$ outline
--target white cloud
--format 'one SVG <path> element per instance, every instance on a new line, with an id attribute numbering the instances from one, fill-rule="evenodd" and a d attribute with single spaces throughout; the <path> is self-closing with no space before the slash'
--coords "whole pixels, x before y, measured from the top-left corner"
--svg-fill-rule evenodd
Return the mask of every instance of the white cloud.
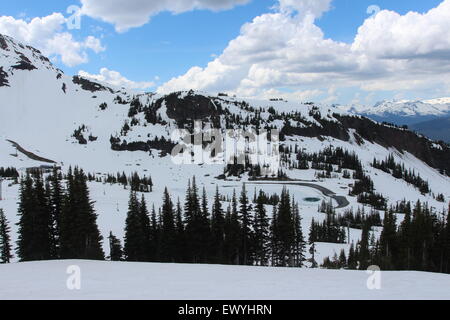
<path id="1" fill-rule="evenodd" d="M 81 0 L 82 6 L 82 13 L 89 16 L 96 18 L 115 25 L 117 32 L 124 32 L 131 28 L 139 27 L 149 22 L 151 17 L 161 12 L 167 11 L 176 14 L 189 11 L 196 9 L 204 9 L 216 11 L 229 9 L 235 6 L 248 3 L 251 0 L 150 0 L 128 0 L 125 4 L 123 0 Z"/>
<path id="2" fill-rule="evenodd" d="M 66 20 L 64 16 L 60 13 L 54 13 L 45 17 L 37 17 L 28 22 L 22 19 L 15 19 L 14 17 L 4 16 L 0 16 L 0 32 L 16 39 L 20 41 L 36 47 L 42 51 L 44 55 L 50 56 L 52 60 L 59 59 L 66 65 L 71 67 L 88 62 L 88 49 L 97 53 L 106 50 L 101 44 L 100 40 L 92 36 L 87 37 L 83 42 L 76 41 L 70 33 L 63 31 Z"/>
<path id="3" fill-rule="evenodd" d="M 270 89 L 289 89 L 293 92 L 311 92 L 315 90 L 326 92 L 333 87 L 328 100 L 333 102 L 339 96 L 338 89 L 358 87 L 362 90 L 425 90 L 448 83 L 442 81 L 443 76 L 448 79 L 450 74 L 450 0 L 445 0 L 437 7 L 424 14 L 412 13 L 402 15 L 389 11 L 382 11 L 374 17 L 367 19 L 359 29 L 353 43 L 344 43 L 325 38 L 321 29 L 315 24 L 315 20 L 331 7 L 331 0 L 280 0 L 275 12 L 261 15 L 242 27 L 240 35 L 230 42 L 222 54 L 215 58 L 205 67 L 193 67 L 186 74 L 170 80 L 158 89 L 161 93 L 178 90 L 192 89 L 212 91 L 225 91 L 265 97 L 269 92 L 278 93 Z"/>
<path id="4" fill-rule="evenodd" d="M 108 68 L 102 68 L 99 74 L 95 75 L 81 70 L 79 73 L 80 76 L 109 84 L 117 87 L 138 90 L 145 90 L 151 87 L 155 86 L 155 83 L 150 81 L 148 82 L 136 82 L 128 79 L 121 75 L 119 72 L 107 69 Z"/>
<path id="5" fill-rule="evenodd" d="M 325 12 L 329 11 L 331 4 L 332 0 L 279 0 L 279 5 L 280 11 L 288 12 L 297 11 L 301 15 L 305 16 L 308 15 L 312 15 L 315 17 L 319 17 Z"/>
<path id="6" fill-rule="evenodd" d="M 450 59 L 450 1 L 446 0 L 437 7 L 424 14 L 420 14 L 415 12 L 410 12 L 403 16 L 395 12 L 386 10 L 380 12 L 373 18 L 366 20 L 363 25 L 359 28 L 358 33 L 352 46 L 352 50 L 358 52 L 375 56 L 378 58 L 395 59 L 427 58 L 428 59 Z"/>

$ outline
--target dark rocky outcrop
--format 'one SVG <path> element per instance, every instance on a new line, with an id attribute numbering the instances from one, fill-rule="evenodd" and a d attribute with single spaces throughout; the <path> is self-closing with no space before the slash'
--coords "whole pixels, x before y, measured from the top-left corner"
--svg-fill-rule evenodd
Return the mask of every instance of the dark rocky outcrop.
<path id="1" fill-rule="evenodd" d="M 172 93 L 156 101 L 151 107 L 146 110 L 146 113 L 150 115 L 160 109 L 164 101 L 167 109 L 167 116 L 172 119 L 175 120 L 180 128 L 184 128 L 187 126 L 192 124 L 192 120 L 199 120 L 210 121 L 216 123 L 222 111 L 222 110 L 216 106 L 210 98 L 202 95 L 198 95 L 190 92 L 185 96 L 180 98 L 181 93 Z"/>
<path id="2" fill-rule="evenodd" d="M 13 69 L 20 70 L 27 70 L 29 71 L 37 69 L 27 57 L 21 53 L 17 51 L 16 50 L 16 54 L 18 54 L 20 58 L 20 59 L 16 65 L 12 66 Z"/>
<path id="3" fill-rule="evenodd" d="M 8 50 L 8 45 L 4 36 L 0 34 L 0 49 L 4 50 Z"/>
<path id="4" fill-rule="evenodd" d="M 8 75 L 5 71 L 4 73 L 3 67 L 0 67 L 0 87 L 5 86 L 9 86 Z"/>
<path id="5" fill-rule="evenodd" d="M 321 126 L 319 126 L 315 123 L 311 123 L 304 127 L 293 127 L 289 125 L 284 126 L 280 133 L 282 137 L 285 136 L 294 136 L 294 135 L 314 138 L 315 137 L 327 136 L 335 138 L 341 140 L 345 141 L 349 141 L 350 137 L 347 128 L 340 123 L 323 119 L 317 119 Z"/>
<path id="6" fill-rule="evenodd" d="M 158 150 L 162 152 L 161 156 L 164 156 L 171 153 L 171 152 L 176 145 L 170 141 L 163 139 L 159 139 L 149 140 L 145 142 L 143 141 L 138 141 L 127 143 L 127 140 L 122 141 L 118 138 L 111 138 L 110 143 L 111 141 L 111 149 L 115 151 L 127 151 L 134 152 L 138 151 L 149 152 L 153 149 Z"/>
<path id="7" fill-rule="evenodd" d="M 76 84 L 80 85 L 82 89 L 88 91 L 92 92 L 103 91 L 108 91 L 112 93 L 113 93 L 113 90 L 100 84 L 86 79 L 79 76 L 74 76 L 72 80 L 74 84 Z"/>

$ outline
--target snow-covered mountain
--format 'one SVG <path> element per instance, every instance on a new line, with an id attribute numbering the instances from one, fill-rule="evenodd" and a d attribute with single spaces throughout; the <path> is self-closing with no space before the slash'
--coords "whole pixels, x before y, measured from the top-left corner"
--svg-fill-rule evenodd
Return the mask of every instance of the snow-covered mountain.
<path id="1" fill-rule="evenodd" d="M 206 126 L 226 128 L 258 127 L 277 128 L 285 139 L 282 143 L 288 145 L 298 144 L 307 152 L 319 152 L 329 145 L 357 152 L 367 165 L 376 157 L 383 159 L 396 149 L 399 160 L 405 161 L 407 155 L 411 155 L 411 167 L 418 171 L 425 165 L 431 170 L 450 172 L 450 153 L 449 149 L 406 130 L 378 124 L 368 119 L 331 106 L 312 104 L 302 104 L 284 101 L 247 101 L 234 97 L 196 92 L 178 92 L 163 96 L 151 93 L 137 94 L 79 77 L 66 75 L 37 50 L 22 44 L 7 36 L 0 36 L 0 68 L 2 76 L 0 90 L 0 151 L 3 156 L 1 166 L 14 166 L 19 168 L 43 164 L 21 153 L 13 157 L 17 145 L 39 157 L 56 162 L 63 166 L 78 165 L 92 172 L 114 173 L 118 171 L 146 173 L 151 170 L 169 185 L 172 178 L 183 183 L 197 170 L 183 170 L 183 166 L 175 166 L 168 155 L 175 142 L 170 142 L 173 131 L 179 128 L 190 128 L 193 119 L 203 120 Z M 223 166 L 205 166 L 198 170 L 200 175 L 207 175 L 209 180 L 223 173 Z M 288 173 L 291 177 L 307 178 L 308 174 L 293 171 Z M 436 101 L 442 106 L 434 109 L 444 112 L 447 99 Z M 429 177 L 430 183 L 443 180 Z"/>
<path id="2" fill-rule="evenodd" d="M 326 178 L 317 177 L 318 170 L 311 168 L 299 169 L 293 165 L 298 159 L 293 150 L 300 150 L 303 154 L 320 152 L 327 148 L 339 148 L 356 154 L 361 162 L 365 174 L 371 177 L 376 192 L 385 196 L 389 205 L 404 200 L 427 202 L 436 208 L 443 208 L 443 201 L 437 201 L 436 195 L 442 193 L 446 202 L 450 199 L 450 146 L 435 142 L 402 128 L 380 124 L 363 116 L 351 114 L 353 110 L 311 103 L 305 104 L 283 101 L 258 101 L 191 91 L 160 95 L 152 93 L 137 94 L 77 76 L 69 76 L 57 68 L 36 49 L 19 43 L 12 38 L 0 35 L 0 167 L 14 167 L 20 170 L 57 163 L 64 170 L 76 165 L 100 176 L 124 172 L 128 175 L 136 172 L 142 175 L 151 175 L 155 184 L 154 192 L 143 195 L 150 205 L 161 206 L 163 189 L 168 186 L 174 199 L 183 199 L 188 179 L 196 175 L 201 186 L 205 188 L 209 198 L 213 197 L 217 184 L 224 195 L 231 197 L 234 189 L 240 189 L 246 182 L 253 188 L 260 188 L 270 193 L 280 193 L 283 186 L 287 186 L 302 206 L 303 230 L 308 230 L 312 220 L 319 221 L 324 219 L 324 214 L 317 212 L 317 203 L 309 203 L 304 199 L 317 198 L 321 200 L 347 199 L 344 205 L 334 203 L 341 214 L 346 209 L 359 207 L 358 199 L 349 195 L 355 179 L 344 175 L 335 164 L 333 174 Z M 177 141 L 172 141 L 172 133 L 177 129 L 191 129 L 193 120 L 202 120 L 206 128 L 234 129 L 263 128 L 278 129 L 281 133 L 281 145 L 286 149 L 281 166 L 290 183 L 285 181 L 263 185 L 252 182 L 249 172 L 232 175 L 223 164 L 177 165 L 171 159 L 170 152 Z M 119 185 L 91 182 L 89 186 L 96 208 L 100 230 L 105 239 L 111 231 L 123 239 L 129 192 Z M 429 184 L 431 192 L 422 192 L 413 185 L 372 166 L 374 158 L 382 161 L 391 155 L 408 170 L 417 173 Z M 5 186 L 0 207 L 4 209 L 12 226 L 13 240 L 17 240 L 17 205 L 19 186 L 11 183 Z M 450 98 L 441 100 L 407 104 L 406 114 L 420 111 L 425 114 L 445 113 L 450 107 Z M 339 245 L 323 243 L 317 246 L 319 260 L 332 255 L 342 249 L 349 251 L 350 244 Z M 352 229 L 349 238 L 356 243 L 361 236 L 361 230 Z M 397 110 L 397 103 L 381 105 L 385 112 Z"/>
<path id="3" fill-rule="evenodd" d="M 450 115 L 450 98 L 439 98 L 428 100 L 419 101 L 401 100 L 387 100 L 379 102 L 373 106 L 356 105 L 348 106 L 340 106 L 339 108 L 344 111 L 365 116 L 375 121 L 391 123 L 401 126 L 407 126 L 432 139 L 448 141 L 448 131 L 446 126 L 441 125 Z M 429 123 L 432 127 L 426 128 Z M 432 126 L 434 122 L 438 126 Z"/>
<path id="4" fill-rule="evenodd" d="M 352 106 L 342 107 L 342 109 L 347 111 L 365 115 L 386 116 L 416 117 L 419 116 L 434 116 L 439 117 L 447 115 L 450 113 L 450 98 L 441 98 L 437 99 L 419 101 L 403 100 L 385 100 L 377 103 L 373 106 L 354 105 Z"/>

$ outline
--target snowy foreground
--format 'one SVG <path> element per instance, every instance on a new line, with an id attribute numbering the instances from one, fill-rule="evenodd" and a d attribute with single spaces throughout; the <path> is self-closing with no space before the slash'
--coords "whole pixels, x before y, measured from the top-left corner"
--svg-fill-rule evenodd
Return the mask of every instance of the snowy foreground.
<path id="1" fill-rule="evenodd" d="M 122 263 L 83 261 L 54 261 L 0 265 L 0 300 L 27 299 L 115 299 L 162 300 L 245 300 L 249 299 L 274 300 L 326 299 L 450 299 L 450 276 L 438 274 L 414 272 L 381 272 L 381 290 L 369 290 L 366 283 L 370 276 L 366 272 L 354 271 L 338 271 L 311 269 L 292 269 L 245 267 L 168 264 Z M 76 271 L 81 271 L 80 290 L 69 290 L 77 286 Z"/>

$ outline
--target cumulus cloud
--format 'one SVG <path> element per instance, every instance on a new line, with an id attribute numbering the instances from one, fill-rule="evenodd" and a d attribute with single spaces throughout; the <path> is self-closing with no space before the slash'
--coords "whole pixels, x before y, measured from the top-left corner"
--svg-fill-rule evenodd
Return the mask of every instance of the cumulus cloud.
<path id="1" fill-rule="evenodd" d="M 131 28 L 139 27 L 149 22 L 150 18 L 158 13 L 166 11 L 176 14 L 197 9 L 204 9 L 216 11 L 229 9 L 235 6 L 248 3 L 251 0 L 154 0 L 150 1 L 146 0 L 129 0 L 125 2 L 122 0 L 81 0 L 82 6 L 82 13 L 89 16 L 96 18 L 115 25 L 117 32 L 124 32 Z"/>
<path id="2" fill-rule="evenodd" d="M 9 36 L 38 48 L 46 55 L 52 58 L 60 59 L 64 64 L 71 67 L 88 62 L 88 49 L 98 53 L 106 50 L 101 44 L 100 40 L 92 36 L 87 37 L 84 41 L 78 41 L 73 38 L 72 34 L 63 31 L 66 20 L 64 16 L 60 13 L 54 13 L 45 17 L 37 17 L 28 22 L 22 19 L 18 19 L 8 16 L 0 16 L 0 32 Z"/>
<path id="3" fill-rule="evenodd" d="M 102 68 L 99 74 L 91 74 L 82 70 L 78 72 L 80 76 L 109 84 L 118 87 L 122 88 L 123 87 L 128 89 L 139 90 L 145 90 L 151 87 L 155 86 L 155 83 L 150 81 L 148 82 L 136 82 L 128 79 L 120 74 L 119 72 L 107 69 L 108 68 Z"/>
<path id="4" fill-rule="evenodd" d="M 359 29 L 352 48 L 355 52 L 362 53 L 386 59 L 411 59 L 416 58 L 439 59 L 450 59 L 450 1 L 446 0 L 437 7 L 424 14 L 414 12 L 410 12 L 403 16 L 395 12 L 386 10 L 380 12 L 373 18 L 367 19 Z"/>
<path id="5" fill-rule="evenodd" d="M 162 93 L 176 90 L 193 89 L 212 91 L 224 91 L 259 96 L 278 93 L 275 89 L 289 89 L 293 92 L 310 92 L 317 89 L 326 93 L 333 86 L 329 99 L 335 100 L 338 88 L 358 87 L 362 90 L 410 90 L 443 85 L 442 75 L 450 76 L 450 0 L 445 0 L 437 7 L 424 14 L 411 12 L 405 15 L 385 10 L 374 17 L 368 18 L 359 29 L 353 43 L 345 43 L 327 39 L 315 22 L 318 17 L 331 8 L 331 0 L 280 0 L 276 11 L 258 16 L 251 22 L 244 25 L 238 37 L 230 42 L 223 53 L 208 63 L 206 67 L 194 67 L 181 76 L 170 80 L 157 90 Z"/>

